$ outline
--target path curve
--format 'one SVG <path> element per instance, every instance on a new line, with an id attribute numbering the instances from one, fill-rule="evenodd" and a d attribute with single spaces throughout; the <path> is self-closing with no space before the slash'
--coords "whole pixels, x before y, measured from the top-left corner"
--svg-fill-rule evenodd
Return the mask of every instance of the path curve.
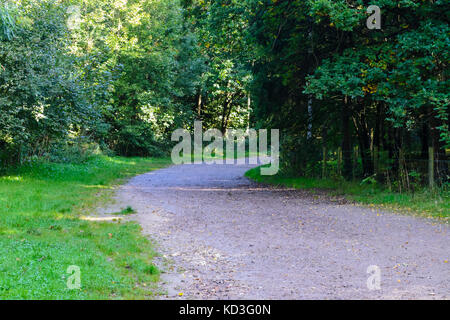
<path id="1" fill-rule="evenodd" d="M 134 178 L 117 193 L 118 206 L 132 206 L 139 213 L 133 218 L 142 225 L 146 234 L 158 244 L 157 250 L 165 257 L 157 263 L 166 271 L 163 275 L 163 298 L 176 299 L 450 299 L 450 238 L 448 225 L 431 220 L 394 214 L 349 204 L 322 194 L 314 195 L 309 192 L 259 185 L 243 177 L 251 165 L 180 165 L 148 173 Z M 367 286 L 367 268 L 373 264 L 381 270 L 381 290 L 369 290 Z"/>

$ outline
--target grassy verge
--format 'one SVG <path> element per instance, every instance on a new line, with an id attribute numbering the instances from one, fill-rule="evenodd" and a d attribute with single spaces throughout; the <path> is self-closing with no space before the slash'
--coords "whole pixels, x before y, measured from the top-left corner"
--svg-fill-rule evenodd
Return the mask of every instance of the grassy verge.
<path id="1" fill-rule="evenodd" d="M 261 176 L 259 168 L 255 168 L 246 173 L 247 177 L 258 182 L 301 189 L 313 189 L 329 190 L 332 194 L 339 195 L 343 195 L 349 199 L 360 203 L 379 207 L 404 213 L 418 214 L 422 216 L 442 218 L 448 221 L 450 217 L 450 190 L 424 190 L 414 193 L 395 193 L 375 185 L 362 185 L 356 182 L 349 182 L 341 180 L 307 178 L 303 177 L 290 177 L 280 174 L 273 176 Z"/>
<path id="2" fill-rule="evenodd" d="M 80 214 L 86 215 L 110 196 L 118 180 L 163 167 L 170 163 L 168 159 L 154 159 L 107 157 L 101 156 L 82 164 L 66 164 L 44 163 L 26 165 L 0 178 L 0 299 L 133 299 L 152 298 L 160 272 L 152 263 L 154 253 L 151 243 L 141 235 L 140 227 L 134 223 L 120 223 L 92 222 L 79 219 Z M 79 266 L 81 273 L 81 289 L 68 290 L 67 283 L 71 275 L 67 270 L 72 265 Z"/>

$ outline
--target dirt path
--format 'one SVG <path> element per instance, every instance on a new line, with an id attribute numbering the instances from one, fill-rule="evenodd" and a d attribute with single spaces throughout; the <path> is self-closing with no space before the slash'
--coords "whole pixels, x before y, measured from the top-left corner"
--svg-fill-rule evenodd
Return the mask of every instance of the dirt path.
<path id="1" fill-rule="evenodd" d="M 139 212 L 134 218 L 141 223 L 146 233 L 159 244 L 158 249 L 164 256 L 159 263 L 165 271 L 162 298 L 197 299 L 417 299 L 450 298 L 450 250 L 449 226 L 429 220 L 392 214 L 342 203 L 323 195 L 313 195 L 308 192 L 257 185 L 242 176 L 252 166 L 198 165 L 185 165 L 172 167 L 135 177 L 117 193 L 118 207 L 130 205 Z M 367 267 L 377 265 L 381 271 L 381 290 L 371 291 L 367 289 Z"/>

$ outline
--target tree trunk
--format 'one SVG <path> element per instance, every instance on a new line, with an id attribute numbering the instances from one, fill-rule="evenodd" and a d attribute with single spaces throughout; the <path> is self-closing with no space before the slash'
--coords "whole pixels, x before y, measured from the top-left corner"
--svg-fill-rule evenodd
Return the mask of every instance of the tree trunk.
<path id="1" fill-rule="evenodd" d="M 363 176 L 366 177 L 373 175 L 373 164 L 371 150 L 371 144 L 370 133 L 364 113 L 364 109 L 359 115 L 355 115 L 353 118 L 358 138 L 360 153 L 362 161 L 363 172 Z"/>
<path id="2" fill-rule="evenodd" d="M 228 92 L 226 99 L 226 101 L 223 108 L 222 114 L 221 131 L 223 135 L 225 135 L 227 128 L 228 124 L 228 120 L 230 112 L 231 112 L 230 108 L 232 100 L 232 95 L 229 93 Z"/>
<path id="3" fill-rule="evenodd" d="M 198 95 L 197 108 L 197 113 L 199 118 L 201 117 L 202 109 L 202 95 L 201 90 Z"/>
<path id="4" fill-rule="evenodd" d="M 439 127 L 443 124 L 443 121 L 438 118 L 436 110 L 431 110 L 431 122 L 430 120 L 431 126 L 430 130 L 431 132 L 431 136 L 432 146 L 434 150 L 435 172 L 437 180 L 436 182 L 441 183 L 445 182 L 448 178 L 449 172 L 445 147 L 445 143 L 441 140 Z"/>
<path id="5" fill-rule="evenodd" d="M 343 104 L 341 113 L 342 119 L 342 132 L 343 138 L 342 143 L 343 165 L 342 176 L 347 180 L 352 180 L 352 148 L 351 144 L 350 123 L 350 110 L 347 96 L 345 100 Z"/>
<path id="6" fill-rule="evenodd" d="M 428 158 L 429 144 L 429 135 L 428 124 L 424 121 L 422 125 L 420 139 L 421 137 L 421 146 L 422 148 L 421 153 L 421 157 L 424 161 L 425 160 Z"/>

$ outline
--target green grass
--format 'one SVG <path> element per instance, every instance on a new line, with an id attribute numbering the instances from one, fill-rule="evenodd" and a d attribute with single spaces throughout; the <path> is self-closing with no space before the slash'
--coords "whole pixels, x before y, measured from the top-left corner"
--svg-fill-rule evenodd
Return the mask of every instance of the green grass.
<path id="1" fill-rule="evenodd" d="M 118 182 L 135 175 L 163 167 L 169 164 L 169 159 L 160 159 L 124 158 L 99 156 L 83 164 L 36 163 L 23 166 L 0 178 L 0 299 L 139 299 L 150 298 L 154 295 L 160 271 L 151 263 L 155 253 L 149 240 L 142 236 L 140 226 L 134 223 L 123 223 L 93 222 L 80 219 L 81 215 L 88 215 L 93 212 L 94 208 L 108 200 Z M 69 275 L 66 270 L 71 264 L 81 268 L 81 289 L 69 290 L 66 285 Z"/>
<path id="2" fill-rule="evenodd" d="M 128 215 L 135 214 L 136 212 L 131 206 L 127 206 L 127 207 L 116 214 L 117 215 Z"/>
<path id="3" fill-rule="evenodd" d="M 324 179 L 320 179 L 301 177 L 291 177 L 280 174 L 273 176 L 261 176 L 259 168 L 255 168 L 246 173 L 247 177 L 261 183 L 284 186 L 292 188 L 315 190 L 313 189 L 328 190 L 331 194 L 338 195 L 343 195 L 348 199 L 367 205 L 374 206 L 403 213 L 416 214 L 421 216 L 441 218 L 448 221 L 450 217 L 450 191 L 441 189 L 432 191 L 426 189 L 413 193 L 395 193 L 376 185 L 366 185 L 356 182 L 349 182 L 342 180 Z"/>

